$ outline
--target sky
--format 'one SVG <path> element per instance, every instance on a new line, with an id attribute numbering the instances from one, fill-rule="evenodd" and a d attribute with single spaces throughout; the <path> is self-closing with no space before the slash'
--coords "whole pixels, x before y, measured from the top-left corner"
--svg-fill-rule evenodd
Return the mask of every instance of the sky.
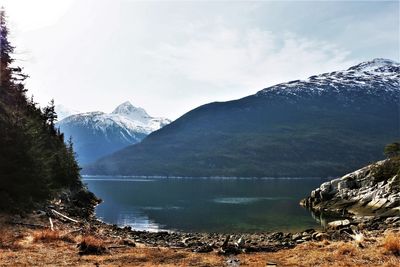
<path id="1" fill-rule="evenodd" d="M 0 0 L 8 14 L 12 40 L 16 48 L 15 61 L 31 76 L 25 84 L 38 103 L 44 105 L 54 98 L 56 103 L 80 111 L 99 111 L 110 112 L 118 105 L 127 100 L 147 110 L 150 115 L 175 119 L 197 106 L 211 102 L 232 100 L 253 94 L 262 89 L 281 82 L 306 78 L 314 74 L 345 69 L 360 62 L 379 57 L 400 61 L 399 1 L 173 1 L 95 0 Z"/>

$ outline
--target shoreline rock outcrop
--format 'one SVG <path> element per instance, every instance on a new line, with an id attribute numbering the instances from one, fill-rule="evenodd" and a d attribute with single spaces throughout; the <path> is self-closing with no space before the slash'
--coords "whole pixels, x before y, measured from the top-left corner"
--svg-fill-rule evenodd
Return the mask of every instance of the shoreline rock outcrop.
<path id="1" fill-rule="evenodd" d="M 400 217 L 400 162 L 399 158 L 393 158 L 380 161 L 365 167 L 341 177 L 324 183 L 318 188 L 312 191 L 309 197 L 304 199 L 299 203 L 303 206 L 311 210 L 315 215 L 319 216 L 349 218 L 360 220 L 394 217 Z"/>

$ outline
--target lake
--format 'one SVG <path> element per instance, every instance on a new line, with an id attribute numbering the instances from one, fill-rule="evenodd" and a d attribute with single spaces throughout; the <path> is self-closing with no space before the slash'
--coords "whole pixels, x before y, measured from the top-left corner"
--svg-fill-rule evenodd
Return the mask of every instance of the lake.
<path id="1" fill-rule="evenodd" d="M 96 215 L 105 222 L 122 226 L 130 226 L 134 229 L 139 230 L 155 231 L 166 230 L 192 232 L 255 232 L 278 231 L 293 231 L 319 227 L 318 223 L 312 216 L 310 212 L 299 205 L 299 201 L 326 180 L 313 178 L 285 179 L 256 178 L 252 179 L 240 178 L 145 178 L 125 177 L 85 176 L 84 180 L 90 190 L 104 201 L 96 209 Z"/>

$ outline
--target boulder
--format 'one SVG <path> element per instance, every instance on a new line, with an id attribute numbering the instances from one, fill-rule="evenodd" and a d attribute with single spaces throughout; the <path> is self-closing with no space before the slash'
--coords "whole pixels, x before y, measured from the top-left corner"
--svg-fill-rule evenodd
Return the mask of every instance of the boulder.
<path id="1" fill-rule="evenodd" d="M 327 239 L 329 239 L 329 235 L 325 233 L 319 232 L 315 232 L 314 234 L 313 232 L 312 239 L 319 241 Z"/>
<path id="2" fill-rule="evenodd" d="M 331 222 L 328 223 L 328 227 L 331 228 L 336 229 L 348 226 L 350 225 L 350 221 L 347 219 L 343 220 L 338 220 Z"/>
<path id="3" fill-rule="evenodd" d="M 293 233 L 292 240 L 295 241 L 296 241 L 302 238 L 302 234 L 298 233 L 294 234 Z"/>

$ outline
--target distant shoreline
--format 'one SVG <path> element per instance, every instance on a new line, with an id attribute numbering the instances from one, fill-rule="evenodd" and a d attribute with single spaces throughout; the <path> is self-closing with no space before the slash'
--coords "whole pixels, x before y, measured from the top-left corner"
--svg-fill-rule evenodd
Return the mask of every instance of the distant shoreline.
<path id="1" fill-rule="evenodd" d="M 128 175 L 82 175 L 82 180 L 126 180 L 149 179 L 214 179 L 219 180 L 217 179 L 224 180 L 300 180 L 311 179 L 330 180 L 338 177 L 236 177 L 214 176 L 195 177 L 185 176 L 150 176 Z M 101 179 L 101 177 L 118 177 L 116 178 L 111 178 Z M 87 177 L 100 177 L 93 179 Z"/>

